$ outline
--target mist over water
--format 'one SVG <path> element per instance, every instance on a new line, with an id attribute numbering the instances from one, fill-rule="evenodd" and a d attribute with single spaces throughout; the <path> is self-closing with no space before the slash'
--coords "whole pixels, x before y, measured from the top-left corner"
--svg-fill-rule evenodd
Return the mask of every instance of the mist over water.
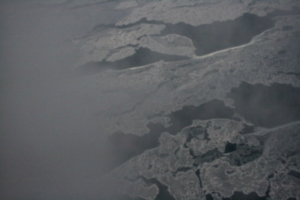
<path id="1" fill-rule="evenodd" d="M 96 16 L 101 16 L 101 12 L 79 13 L 75 15 L 62 7 L 47 7 L 34 4 L 30 2 L 2 1 L 0 6 L 1 18 L 1 134 L 0 146 L 1 151 L 0 171 L 1 175 L 0 184 L 0 199 L 7 199 L 97 199 L 105 185 L 101 179 L 108 168 L 106 149 L 101 128 L 105 125 L 97 119 L 92 117 L 95 113 L 105 109 L 101 100 L 105 102 L 97 86 L 93 85 L 93 78 L 85 79 L 74 75 L 72 70 L 79 54 L 72 46 L 71 39 L 78 37 L 85 33 L 99 22 Z"/>
<path id="2" fill-rule="evenodd" d="M 245 82 L 242 82 L 238 88 L 233 88 L 228 95 L 230 98 L 234 99 L 235 103 L 236 111 L 242 115 L 256 126 L 267 127 L 269 128 L 289 123 L 293 121 L 298 121 L 300 118 L 300 89 L 286 84 L 281 84 L 275 83 L 270 86 L 266 86 L 261 84 L 252 85 Z"/>
<path id="3" fill-rule="evenodd" d="M 253 37 L 274 26 L 274 21 L 270 18 L 266 16 L 262 17 L 247 13 L 236 19 L 222 22 L 215 22 L 211 24 L 206 24 L 198 26 L 192 26 L 188 24 L 182 23 L 174 24 L 168 24 L 161 34 L 175 33 L 181 35 L 191 38 L 196 49 L 196 55 L 200 56 L 228 48 L 241 45 L 250 42 Z"/>

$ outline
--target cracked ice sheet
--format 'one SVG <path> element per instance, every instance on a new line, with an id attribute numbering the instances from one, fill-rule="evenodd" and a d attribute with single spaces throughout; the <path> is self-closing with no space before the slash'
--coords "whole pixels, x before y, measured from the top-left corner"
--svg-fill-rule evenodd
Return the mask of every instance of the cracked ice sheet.
<path id="1" fill-rule="evenodd" d="M 163 133 L 160 138 L 160 146 L 154 149 L 149 150 L 125 163 L 121 166 L 115 169 L 111 174 L 115 177 L 119 177 L 122 179 L 135 182 L 141 176 L 148 178 L 146 179 L 156 178 L 166 184 L 171 186 L 171 191 L 175 192 L 176 196 L 181 195 L 180 191 L 176 192 L 178 186 L 183 184 L 190 179 L 187 177 L 194 177 L 189 181 L 192 181 L 194 186 L 186 188 L 186 193 L 189 194 L 188 188 L 195 191 L 190 194 L 196 195 L 192 198 L 196 198 L 202 191 L 199 187 L 199 182 L 194 171 L 198 168 L 193 165 L 193 160 L 189 148 L 185 147 L 187 137 L 185 129 L 183 132 L 174 136 L 167 133 Z M 253 143 L 253 136 L 245 137 L 249 139 L 245 139 L 242 135 L 237 135 L 236 132 L 240 130 L 241 123 L 235 122 L 231 120 L 215 120 L 199 121 L 190 127 L 198 126 L 202 124 L 212 124 L 211 127 L 218 126 L 220 130 L 215 133 L 210 133 L 216 136 L 211 138 L 212 143 L 217 144 L 218 138 L 226 137 L 224 139 L 231 142 L 238 141 L 249 144 Z M 189 172 L 177 172 L 178 170 L 190 168 Z M 224 136 L 224 132 L 228 132 L 232 132 L 232 135 Z M 202 154 L 210 150 L 208 149 L 203 149 Z M 225 122 L 228 126 L 223 126 Z M 173 183 L 171 180 L 177 180 Z M 185 197 L 184 193 L 181 194 Z M 177 198 L 181 200 L 181 197 Z"/>
<path id="2" fill-rule="evenodd" d="M 131 14 L 120 21 L 117 25 L 130 24 L 138 21 L 143 18 L 150 20 L 162 21 L 174 24 L 180 22 L 184 22 L 196 26 L 202 24 L 209 24 L 215 21 L 224 21 L 237 18 L 247 12 L 263 16 L 277 9 L 286 10 L 290 10 L 294 6 L 299 6 L 299 2 L 295 1 L 287 4 L 286 1 L 265 1 L 243 0 L 244 1 L 236 0 L 221 1 L 219 0 L 200 0 L 190 1 L 186 0 L 180 1 L 168 0 L 163 1 L 156 1 L 150 2 L 143 6 L 135 9 Z"/>
<path id="3" fill-rule="evenodd" d="M 235 121 L 229 120 L 222 119 L 218 120 L 204 121 L 198 120 L 194 120 L 194 122 L 191 127 L 199 127 L 197 126 L 206 127 L 207 132 L 209 141 L 208 141 L 201 139 L 194 138 L 189 142 L 187 144 L 193 151 L 195 156 L 198 156 L 210 150 L 217 149 L 221 152 L 224 152 L 226 143 L 228 142 L 235 143 L 240 143 L 239 140 L 239 132 L 241 132 L 243 128 L 243 124 Z M 188 133 L 188 128 L 187 131 Z"/>
<path id="4" fill-rule="evenodd" d="M 297 44 L 300 30 L 300 20 L 298 16 L 278 17 L 275 27 L 258 36 L 248 44 L 240 47 L 222 51 L 209 56 L 205 56 L 185 61 L 170 63 L 161 62 L 139 68 L 126 70 L 118 72 L 108 71 L 94 76 L 99 76 L 99 85 L 105 88 L 106 77 L 114 76 L 119 78 L 113 81 L 116 86 L 137 93 L 141 92 L 149 95 L 135 109 L 130 112 L 115 118 L 118 124 L 111 129 L 110 133 L 120 130 L 125 133 L 145 134 L 148 130 L 145 124 L 149 123 L 147 116 L 154 115 L 163 111 L 167 115 L 173 111 L 178 110 L 185 105 L 199 105 L 213 99 L 219 99 L 224 101 L 228 105 L 232 105 L 232 100 L 225 97 L 232 87 L 237 87 L 243 81 L 253 84 L 261 83 L 265 85 L 269 85 L 273 83 L 290 84 L 296 87 L 300 86 L 299 80 L 297 76 L 286 75 L 278 72 L 279 71 L 298 72 L 299 57 L 297 55 L 299 47 Z M 287 31 L 282 31 L 283 27 L 288 25 L 293 26 L 293 30 Z M 278 56 L 278 52 L 284 48 L 288 53 Z M 162 124 L 166 124 L 165 118 L 160 118 Z"/>
<path id="5" fill-rule="evenodd" d="M 148 116 L 163 112 L 166 115 L 181 108 L 185 105 L 198 105 L 216 98 L 225 101 L 227 105 L 232 105 L 232 101 L 225 97 L 232 87 L 237 87 L 242 80 L 252 84 L 261 83 L 268 85 L 276 82 L 300 86 L 298 77 L 278 73 L 278 71 L 299 72 L 297 67 L 299 63 L 297 39 L 299 35 L 299 17 L 295 16 L 277 17 L 276 27 L 254 38 L 249 44 L 201 57 L 196 57 L 188 61 L 173 63 L 160 62 L 144 67 L 118 72 L 109 71 L 94 75 L 93 77 L 99 89 L 107 92 L 103 98 L 107 103 L 99 107 L 99 120 L 106 125 L 105 133 L 110 134 L 120 130 L 126 133 L 143 134 L 147 132 L 146 124 L 149 123 Z M 265 178 L 275 169 L 281 171 L 269 180 L 274 186 L 269 195 L 275 197 L 281 193 L 275 186 L 283 186 L 286 192 L 281 198 L 298 195 L 292 188 L 291 184 L 298 183 L 296 178 L 286 176 L 287 171 L 276 156 L 270 160 L 263 156 L 259 159 L 241 166 L 229 166 L 228 162 L 218 158 L 210 163 L 205 163 L 200 174 L 207 192 L 218 190 L 224 196 L 230 196 L 232 192 L 238 190 L 248 193 L 255 190 L 260 196 L 264 195 L 270 182 Z M 169 174 L 170 168 L 172 172 L 180 168 L 193 168 L 192 159 L 187 148 L 183 148 L 182 139 L 169 145 L 170 149 L 160 148 L 148 151 L 126 163 L 115 171 L 126 169 L 122 172 L 127 174 L 131 178 L 136 178 L 137 173 L 142 173 L 147 177 L 156 177 L 162 182 L 172 184 L 173 175 Z M 215 7 L 209 4 L 204 8 L 188 9 L 195 12 L 207 14 L 207 18 L 198 23 L 207 23 L 236 18 L 251 9 L 233 2 L 232 7 L 226 1 L 220 4 L 216 1 Z M 171 19 L 172 13 L 183 13 L 180 20 L 193 24 L 198 17 L 191 19 L 192 14 L 185 9 L 186 4 L 182 2 L 168 12 L 161 12 L 161 7 L 155 7 L 151 10 L 147 11 L 151 3 L 144 6 L 145 12 L 137 11 L 125 20 L 134 22 L 138 19 L 137 14 L 153 19 L 157 18 L 161 21 L 170 22 L 179 21 L 177 17 Z M 252 12 L 263 15 L 277 8 L 289 9 L 295 4 L 286 4 L 282 2 L 273 3 L 265 1 L 251 5 Z M 177 177 L 188 177 L 196 188 L 194 169 L 186 173 L 178 172 L 176 175 L 179 186 L 185 180 Z M 224 191 L 218 183 L 210 182 L 206 179 L 211 175 L 220 181 L 227 183 L 228 190 Z M 224 12 L 213 16 L 207 12 L 218 10 L 224 7 Z M 116 101 L 124 95 L 126 96 L 122 106 L 116 107 L 120 102 Z M 292 26 L 293 30 L 283 31 L 286 25 Z M 161 120 L 163 124 L 168 123 L 162 118 L 155 118 L 156 122 Z M 287 50 L 286 54 L 278 54 L 282 49 Z M 124 115 L 116 116 L 119 108 Z M 216 142 L 222 150 L 224 144 Z M 108 44 L 114 48 L 122 45 Z M 218 170 L 222 165 L 227 171 Z M 149 195 L 149 188 L 142 195 Z M 149 163 L 153 165 L 151 169 L 146 168 Z M 154 9 L 162 14 L 151 13 Z M 178 194 L 174 194 L 178 199 L 183 198 Z M 173 192 L 177 186 L 170 186 Z M 252 169 L 255 175 L 248 174 Z M 271 8 L 263 11 L 267 5 Z M 167 159 L 161 154 L 167 153 Z M 244 176 L 244 180 L 240 179 L 240 174 Z M 215 169 L 215 163 L 220 165 Z M 261 171 L 261 166 L 267 166 Z M 292 158 L 288 162 L 291 166 Z M 169 1 L 163 1 L 167 5 Z M 283 132 L 289 132 L 285 128 Z M 180 148 L 174 148 L 177 144 Z M 144 166 L 138 166 L 141 162 Z M 277 180 L 283 180 L 283 184 Z M 132 37 L 126 44 L 131 42 Z M 122 94 L 125 90 L 127 94 Z M 135 190 L 135 194 L 140 193 Z M 228 10 L 233 11 L 229 14 Z M 175 136 L 166 136 L 170 138 Z M 177 150 L 177 154 L 173 154 Z"/>
<path id="6" fill-rule="evenodd" d="M 147 35 L 151 35 L 158 34 L 164 29 L 164 25 L 140 24 L 133 27 L 127 29 L 111 28 L 105 29 L 104 31 L 98 32 L 90 36 L 78 39 L 73 41 L 74 45 L 79 47 L 84 54 L 81 63 L 84 64 L 88 62 L 100 62 L 106 58 L 117 49 L 125 50 L 123 49 L 132 46 L 140 44 L 139 38 Z M 115 58 L 114 60 L 118 60 L 124 57 L 122 54 L 119 58 Z M 131 53 L 127 56 L 132 55 Z"/>
<path id="7" fill-rule="evenodd" d="M 209 24 L 216 21 L 223 21 L 235 19 L 247 12 L 259 14 L 255 12 L 249 12 L 256 9 L 260 12 L 265 12 L 261 16 L 265 15 L 276 9 L 287 10 L 291 9 L 295 4 L 272 3 L 268 2 L 266 5 L 265 1 L 258 5 L 262 6 L 261 10 L 257 7 L 257 3 L 247 2 L 241 3 L 238 1 L 227 1 L 205 2 L 175 1 L 167 1 L 153 2 L 147 2 L 144 9 L 139 7 L 133 10 L 131 14 L 125 20 L 136 14 L 139 18 L 135 21 L 129 23 L 135 23 L 144 18 L 151 20 L 155 20 L 167 23 L 176 23 L 181 22 L 190 23 L 187 19 L 190 15 L 191 20 L 196 20 L 197 24 L 191 23 L 192 25 Z M 193 55 L 194 47 L 175 47 L 179 49 L 174 51 L 174 47 L 169 49 L 167 45 L 162 45 L 148 36 L 158 33 L 152 33 L 155 29 L 151 26 L 164 26 L 162 25 L 147 25 L 151 27 L 146 27 L 143 29 L 148 31 L 138 34 L 141 30 L 135 31 L 123 31 L 115 27 L 115 33 L 111 31 L 111 37 L 105 37 L 101 36 L 102 33 L 97 33 L 90 37 L 74 41 L 74 44 L 79 45 L 84 54 L 83 60 L 78 64 L 83 64 L 87 62 L 91 62 L 102 61 L 113 52 L 117 48 L 123 48 L 127 45 L 137 45 L 141 43 L 141 46 L 148 46 L 152 49 L 159 52 L 169 53 L 173 52 L 174 55 L 185 55 L 189 56 Z M 170 20 L 174 20 L 178 17 L 177 21 L 173 21 L 165 20 L 163 16 L 168 16 Z M 174 13 L 168 13 L 173 5 L 175 8 Z M 145 36 L 141 42 L 138 40 L 143 36 Z M 152 17 L 147 17 L 147 13 L 154 16 Z M 125 55 L 132 55 L 129 53 L 125 53 Z M 247 6 L 251 4 L 251 9 Z M 106 43 L 110 41 L 110 46 Z M 167 11 L 163 10 L 165 6 Z M 103 37 L 103 41 L 101 42 L 101 37 Z M 125 2 L 119 3 L 124 5 Z M 187 7 L 183 6 L 188 3 Z M 196 17 L 195 14 L 201 15 Z M 121 55 L 120 59 L 125 56 Z M 236 9 L 236 13 L 232 11 Z M 220 10 L 225 13 L 220 13 Z M 269 8 L 271 9 L 265 9 L 265 7 Z M 138 26 L 137 24 L 133 29 Z M 193 9 L 199 9 L 194 11 Z M 182 14 L 177 14 L 182 12 Z"/>
<path id="8" fill-rule="evenodd" d="M 78 39 L 73 41 L 73 44 L 79 48 L 83 54 L 81 63 L 84 64 L 90 62 L 99 62 L 105 60 L 112 62 L 122 59 L 134 54 L 136 49 L 140 47 L 144 47 L 163 54 L 183 56 L 193 57 L 195 49 L 192 42 L 189 38 L 182 36 L 174 34 L 169 34 L 165 36 L 154 36 L 158 34 L 164 29 L 165 25 L 145 24 L 142 23 L 129 28 L 125 28 L 121 29 L 117 28 L 110 28 L 107 30 L 99 32 L 85 38 Z"/>
<path id="9" fill-rule="evenodd" d="M 205 194 L 217 192 L 223 197 L 229 197 L 233 195 L 234 191 L 242 191 L 245 195 L 255 191 L 259 196 L 265 196 L 270 185 L 270 197 L 277 199 L 284 200 L 289 197 L 294 196 L 300 196 L 295 186 L 300 184 L 299 179 L 291 177 L 287 174 L 291 165 L 299 155 L 299 145 L 300 139 L 299 133 L 300 122 L 295 122 L 290 124 L 267 130 L 265 135 L 259 136 L 253 136 L 256 134 L 243 135 L 237 134 L 236 139 L 229 141 L 251 145 L 263 145 L 264 150 L 262 155 L 255 160 L 240 166 L 231 166 L 228 161 L 225 155 L 212 161 L 207 161 L 198 166 L 194 166 L 191 162 L 191 156 L 183 153 L 189 149 L 183 148 L 187 136 L 184 131 L 180 134 L 174 136 L 164 133 L 160 139 L 160 146 L 155 149 L 149 150 L 126 163 L 112 172 L 113 176 L 119 177 L 130 182 L 139 180 L 138 176 L 143 176 L 147 178 L 156 178 L 168 186 L 171 193 L 177 200 L 184 199 L 196 199 L 203 198 Z M 225 121 L 230 124 L 231 120 L 209 120 L 202 123 L 213 122 L 220 125 L 219 138 L 222 138 L 224 132 L 234 132 L 240 130 L 239 126 L 231 127 L 232 130 L 222 126 Z M 281 161 L 283 155 L 288 155 L 291 151 L 298 153 L 294 153 L 284 162 Z M 200 169 L 201 188 L 199 182 L 195 173 L 196 169 Z M 135 194 L 145 193 L 142 191 L 135 190 Z M 279 148 L 279 143 L 287 144 Z M 185 168 L 185 173 L 179 170 Z M 217 139 L 212 137 L 212 142 Z M 203 153 L 208 150 L 203 148 Z"/>
<path id="10" fill-rule="evenodd" d="M 291 196 L 299 197 L 299 187 L 300 180 L 296 178 L 290 177 L 287 174 L 288 167 L 285 162 L 281 162 L 282 155 L 288 153 L 293 149 L 300 154 L 299 145 L 300 140 L 299 129 L 299 121 L 291 124 L 288 126 L 283 126 L 269 132 L 267 137 L 265 138 L 264 149 L 264 153 L 259 159 L 239 167 L 234 166 L 230 166 L 228 162 L 218 159 L 211 163 L 205 163 L 201 169 L 201 179 L 204 185 L 203 189 L 210 193 L 215 191 L 220 193 L 224 197 L 230 197 L 234 191 L 241 191 L 246 194 L 248 194 L 254 191 L 260 196 L 264 196 L 270 184 L 271 184 L 270 196 L 275 199 L 284 200 Z M 270 178 L 270 182 L 269 184 L 268 175 L 275 174 L 275 178 Z M 278 145 L 282 143 L 286 145 Z M 295 156 L 298 157 L 295 154 L 291 159 Z"/>

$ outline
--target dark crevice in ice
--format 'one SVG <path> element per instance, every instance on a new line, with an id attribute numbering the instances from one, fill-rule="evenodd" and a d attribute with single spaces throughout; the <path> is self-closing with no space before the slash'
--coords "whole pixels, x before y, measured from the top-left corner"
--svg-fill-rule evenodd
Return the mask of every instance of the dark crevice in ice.
<path id="1" fill-rule="evenodd" d="M 218 158 L 222 157 L 223 155 L 219 150 L 215 148 L 216 149 L 210 150 L 200 156 L 194 156 L 194 166 L 198 166 L 204 164 L 202 163 L 208 162 L 208 163 L 213 161 Z"/>
<path id="2" fill-rule="evenodd" d="M 182 168 L 178 168 L 176 172 L 187 172 L 192 168 L 188 167 L 180 167 Z"/>
<path id="3" fill-rule="evenodd" d="M 270 197 L 270 195 L 271 189 L 270 180 L 269 183 L 266 193 L 265 197 Z"/>
<path id="4" fill-rule="evenodd" d="M 274 174 L 273 173 L 269 175 L 268 174 L 267 180 L 269 180 L 273 178 L 274 178 Z"/>
<path id="5" fill-rule="evenodd" d="M 267 190 L 265 194 L 266 200 L 271 200 L 270 196 L 271 190 L 271 184 L 270 179 L 274 177 L 274 174 L 270 174 L 267 179 L 269 183 L 268 186 Z"/>
<path id="6" fill-rule="evenodd" d="M 229 20 L 221 22 L 215 22 L 210 24 L 206 24 L 197 26 L 193 26 L 185 23 L 171 24 L 165 24 L 166 28 L 162 31 L 161 35 L 164 35 L 173 33 L 191 38 L 196 49 L 195 53 L 199 56 L 211 53 L 217 51 L 245 44 L 251 41 L 253 37 L 274 26 L 274 21 L 267 16 L 261 17 L 253 14 L 245 13 L 244 15 L 237 18 L 233 20 Z"/>
<path id="7" fill-rule="evenodd" d="M 291 197 L 286 200 L 297 200 L 295 197 Z"/>
<path id="8" fill-rule="evenodd" d="M 232 152 L 228 155 L 229 161 L 229 163 L 233 166 L 240 166 L 253 161 L 260 157 L 262 154 L 263 150 L 262 146 L 251 146 L 244 144 L 240 144 L 236 145 L 236 150 Z"/>
<path id="9" fill-rule="evenodd" d="M 159 192 L 155 198 L 154 200 L 175 200 L 175 199 L 170 193 L 168 190 L 169 187 L 161 183 L 161 182 L 154 178 L 150 179 L 146 179 L 145 177 L 141 176 L 140 177 L 145 183 L 152 184 L 156 184 L 157 188 L 158 186 Z"/>
<path id="10" fill-rule="evenodd" d="M 192 157 L 194 159 L 198 158 L 197 157 L 192 149 L 190 148 L 185 144 L 184 145 L 185 148 L 189 148 L 189 153 Z M 195 164 L 194 162 L 194 166 L 198 166 Z"/>
<path id="11" fill-rule="evenodd" d="M 168 132 L 174 135 L 179 132 L 184 128 L 192 124 L 193 120 L 199 119 L 203 120 L 221 118 L 227 118 L 231 119 L 235 112 L 230 108 L 225 106 L 223 102 L 219 100 L 212 100 L 199 106 L 185 106 L 180 110 L 173 112 L 169 115 L 170 119 L 170 127 L 165 127 L 159 123 L 150 123 L 146 126 L 151 130 L 146 134 L 142 136 L 139 136 L 131 134 L 125 134 L 120 132 L 112 134 L 108 139 L 110 145 L 114 156 L 114 162 L 113 167 L 117 166 L 138 155 L 149 149 L 159 146 L 159 142 L 158 140 L 160 136 L 163 132 Z M 200 129 L 198 130 L 194 130 L 197 135 L 197 131 L 201 131 Z M 205 137 L 208 137 L 204 130 Z"/>
<path id="12" fill-rule="evenodd" d="M 288 175 L 292 176 L 298 179 L 300 179 L 300 173 L 296 171 L 292 170 L 288 172 Z"/>
<path id="13" fill-rule="evenodd" d="M 198 169 L 198 171 L 197 169 L 195 173 L 198 179 L 200 187 L 203 188 L 202 179 L 201 181 L 200 173 L 200 169 Z"/>
<path id="14" fill-rule="evenodd" d="M 270 86 L 266 86 L 261 84 L 252 85 L 243 81 L 238 88 L 232 88 L 231 92 L 227 95 L 235 101 L 234 104 L 236 112 L 245 117 L 245 119 L 251 122 L 256 126 L 266 127 L 269 128 L 274 127 L 295 121 L 300 120 L 300 89 L 286 84 L 281 84 L 275 83 Z"/>
<path id="15" fill-rule="evenodd" d="M 149 49 L 147 48 L 142 47 L 138 48 L 134 54 L 125 58 L 118 60 L 114 62 L 105 61 L 99 62 L 91 62 L 86 64 L 82 66 L 82 69 L 86 71 L 99 72 L 109 69 L 116 70 L 122 70 L 132 68 L 134 67 L 147 65 L 163 60 L 168 62 L 173 61 L 187 60 L 190 57 L 182 56 L 170 55 L 156 52 Z"/>
<path id="16" fill-rule="evenodd" d="M 227 142 L 227 144 L 226 144 L 224 153 L 228 153 L 231 152 L 236 151 L 236 147 L 237 145 L 233 143 Z"/>
<path id="17" fill-rule="evenodd" d="M 204 197 L 206 197 L 206 200 L 214 200 L 213 196 L 210 194 L 208 194 Z"/>
<path id="18" fill-rule="evenodd" d="M 233 196 L 232 196 L 228 198 L 224 198 L 221 200 L 267 200 L 267 197 L 260 197 L 256 194 L 258 193 L 253 192 L 249 194 L 247 194 L 247 195 L 241 192 L 234 192 Z"/>

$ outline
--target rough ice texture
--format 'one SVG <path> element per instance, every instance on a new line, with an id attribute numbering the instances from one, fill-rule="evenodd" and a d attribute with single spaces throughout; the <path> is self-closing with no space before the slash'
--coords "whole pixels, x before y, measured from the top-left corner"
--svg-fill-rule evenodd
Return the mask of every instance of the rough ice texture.
<path id="1" fill-rule="evenodd" d="M 225 101 L 228 106 L 233 104 L 232 99 L 226 97 L 232 88 L 237 86 L 243 81 L 253 84 L 260 83 L 266 85 L 270 85 L 273 83 L 290 84 L 296 87 L 300 87 L 299 77 L 291 74 L 284 74 L 288 72 L 299 73 L 299 67 L 300 59 L 298 55 L 300 45 L 296 45 L 298 40 L 300 19 L 296 16 L 278 17 L 275 27 L 254 38 L 251 43 L 240 47 L 222 51 L 211 55 L 174 63 L 166 63 L 162 62 L 133 70 L 129 70 L 121 72 L 116 72 L 109 71 L 99 74 L 100 89 L 105 89 L 107 76 L 118 77 L 117 79 L 110 78 L 110 84 L 119 91 L 130 91 L 131 95 L 129 101 L 136 102 L 137 106 L 133 107 L 127 104 L 122 107 L 124 114 L 113 117 L 118 123 L 113 122 L 113 126 L 107 126 L 110 130 L 107 131 L 111 133 L 121 130 L 126 133 L 145 134 L 148 130 L 145 124 L 149 123 L 147 116 L 155 115 L 163 111 L 167 115 L 173 111 L 178 110 L 185 105 L 199 105 L 213 99 L 220 99 Z M 288 25 L 293 26 L 293 30 L 285 31 L 282 28 Z M 282 50 L 286 50 L 286 54 L 277 54 Z M 163 124 L 167 123 L 164 118 L 160 118 Z M 285 73 L 278 73 L 281 71 Z M 151 120 L 158 120 L 154 118 Z"/>
<path id="2" fill-rule="evenodd" d="M 164 0 L 164 1 L 147 2 L 135 1 L 138 5 L 130 3 L 137 7 L 119 4 L 118 8 L 133 9 L 129 15 L 118 22 L 116 26 L 96 29 L 90 34 L 73 42 L 84 51 L 84 62 L 106 61 L 114 61 L 133 54 L 137 47 L 146 47 L 154 51 L 174 55 L 186 55 L 192 59 L 175 62 L 159 62 L 122 71 L 104 71 L 95 75 L 98 79 L 99 90 L 106 91 L 105 100 L 112 103 L 117 98 L 125 99 L 122 106 L 104 105 L 97 116 L 106 126 L 105 133 L 109 135 L 119 131 L 130 134 L 143 135 L 150 131 L 147 126 L 150 122 L 161 124 L 166 127 L 170 126 L 169 114 L 188 105 L 198 106 L 215 99 L 225 102 L 226 106 L 234 108 L 234 100 L 227 96 L 233 87 L 238 87 L 243 81 L 253 85 L 258 84 L 270 86 L 274 83 L 290 85 L 294 87 L 300 87 L 299 75 L 300 53 L 299 39 L 300 33 L 300 14 L 274 17 L 275 26 L 256 36 L 248 44 L 223 50 L 199 57 L 193 54 L 194 48 L 190 39 L 176 34 L 161 36 L 157 35 L 164 29 L 164 24 L 135 23 L 142 19 L 153 20 L 165 23 L 174 23 L 183 22 L 194 25 L 206 24 L 238 18 L 247 12 L 263 16 L 276 10 L 290 10 L 294 7 L 299 7 L 299 1 L 270 1 L 238 0 L 221 1 L 217 0 L 181 1 Z M 110 175 L 118 177 L 125 182 L 123 192 L 133 196 L 152 200 L 159 193 L 157 184 L 145 184 L 144 179 L 156 179 L 161 183 L 168 186 L 168 190 L 175 199 L 205 199 L 205 195 L 229 197 L 238 191 L 248 194 L 255 192 L 261 197 L 269 195 L 272 199 L 285 200 L 291 197 L 300 198 L 299 178 L 297 176 L 300 170 L 300 152 L 299 121 L 270 129 L 255 126 L 250 133 L 242 134 L 246 125 L 253 126 L 243 116 L 236 114 L 234 119 L 221 119 L 195 120 L 193 124 L 174 135 L 163 133 L 159 139 L 160 145 L 133 158 L 113 170 Z M 224 152 L 228 144 L 236 145 L 231 152 Z M 111 115 L 106 115 L 108 109 Z"/>
<path id="3" fill-rule="evenodd" d="M 79 39 L 73 41 L 74 45 L 78 46 L 83 53 L 82 63 L 93 62 L 99 62 L 105 59 L 108 61 L 115 61 L 131 55 L 135 52 L 133 46 L 137 45 L 140 43 L 139 39 L 145 36 L 156 34 L 159 34 L 161 30 L 165 27 L 162 25 L 140 24 L 133 27 L 121 29 L 119 28 L 109 28 L 102 31 L 98 31 L 92 35 Z"/>
<path id="4" fill-rule="evenodd" d="M 295 5 L 299 5 L 299 2 L 295 1 L 288 4 L 284 1 L 272 1 L 270 0 L 266 1 L 244 0 L 242 2 L 239 0 L 230 0 L 226 1 L 214 0 L 197 0 L 191 1 L 185 0 L 181 1 L 167 0 L 162 1 L 152 1 L 143 6 L 136 9 L 127 17 L 121 20 L 117 25 L 122 25 L 127 24 L 134 23 L 138 21 L 143 18 L 150 20 L 165 21 L 163 22 L 173 23 L 184 22 L 196 26 L 202 24 L 209 24 L 215 21 L 224 21 L 237 18 L 247 12 L 248 12 L 262 16 L 273 11 L 277 9 L 285 10 L 289 10 Z"/>
<path id="5" fill-rule="evenodd" d="M 190 142 L 187 142 L 187 146 L 189 146 L 194 153 L 195 156 L 199 156 L 209 151 L 214 149 L 218 149 L 220 152 L 224 152 L 225 146 L 227 142 L 236 143 L 238 142 L 238 136 L 244 125 L 240 123 L 235 121 L 227 120 L 212 120 L 210 121 L 197 121 L 191 126 L 199 126 L 204 128 L 207 133 L 207 139 L 200 138 L 196 137 L 193 137 Z"/>
<path id="6" fill-rule="evenodd" d="M 202 124 L 220 124 L 218 131 L 213 133 L 216 137 L 210 138 L 210 142 L 223 149 L 222 144 L 217 142 L 223 137 L 225 132 L 233 132 L 232 136 L 227 136 L 228 141 L 251 146 L 263 146 L 263 153 L 257 158 L 239 166 L 231 165 L 230 162 L 231 157 L 222 152 L 219 156 L 213 156 L 208 159 L 202 158 L 204 162 L 195 165 L 196 158 L 189 153 L 192 148 L 186 147 L 188 137 L 187 133 L 187 129 L 175 136 L 164 133 L 160 139 L 160 146 L 141 155 L 129 161 L 114 171 L 113 176 L 121 176 L 126 180 L 137 180 L 141 176 L 148 178 L 156 178 L 162 183 L 168 186 L 171 193 L 177 199 L 199 199 L 204 198 L 204 194 L 219 193 L 223 198 L 232 196 L 235 191 L 239 191 L 248 194 L 255 192 L 261 197 L 266 196 L 269 189 L 270 197 L 277 199 L 284 200 L 291 196 L 299 197 L 299 190 L 298 186 L 300 182 L 299 178 L 289 175 L 289 169 L 292 163 L 293 169 L 299 170 L 299 150 L 300 137 L 299 133 L 300 127 L 300 123 L 296 122 L 280 127 L 272 129 L 268 129 L 263 132 L 255 132 L 251 134 L 243 135 L 237 133 L 241 130 L 242 123 L 229 120 L 210 120 L 206 121 L 202 121 Z M 135 190 L 133 194 L 140 196 L 145 193 L 143 188 L 141 191 Z M 210 150 L 204 148 L 201 155 L 203 155 Z M 199 179 L 196 174 L 196 170 L 200 170 Z M 195 127 L 194 123 L 190 128 Z M 202 139 L 203 143 L 208 142 Z M 283 143 L 287 145 L 279 145 Z M 197 137 L 196 135 L 192 140 Z M 199 147 L 203 145 L 199 144 Z"/>

